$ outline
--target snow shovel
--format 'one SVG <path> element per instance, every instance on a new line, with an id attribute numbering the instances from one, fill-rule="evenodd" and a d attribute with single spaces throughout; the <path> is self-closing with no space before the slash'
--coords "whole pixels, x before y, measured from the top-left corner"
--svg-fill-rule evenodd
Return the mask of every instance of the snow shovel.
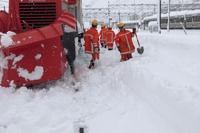
<path id="1" fill-rule="evenodd" d="M 141 47 L 138 39 L 137 34 L 135 34 L 136 36 L 137 41 L 139 48 L 138 46 L 137 51 L 139 54 L 143 54 L 144 50 L 144 47 L 142 45 Z"/>
<path id="2" fill-rule="evenodd" d="M 137 42 L 139 47 L 138 46 L 137 51 L 139 54 L 143 54 L 144 50 L 144 48 L 145 47 L 141 46 L 140 45 L 137 34 L 136 33 L 136 28 L 133 28 L 133 34 L 135 34 Z"/>

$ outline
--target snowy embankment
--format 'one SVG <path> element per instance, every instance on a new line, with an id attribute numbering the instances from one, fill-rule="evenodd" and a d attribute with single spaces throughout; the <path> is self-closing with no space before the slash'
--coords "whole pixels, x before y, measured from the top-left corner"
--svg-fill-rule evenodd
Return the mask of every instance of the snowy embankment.
<path id="1" fill-rule="evenodd" d="M 70 133 L 77 132 L 77 127 L 85 127 L 87 133 L 123 133 L 127 132 L 134 133 L 200 133 L 200 51 L 200 37 L 199 39 L 200 30 L 188 31 L 188 35 L 184 35 L 184 31 L 172 31 L 169 33 L 163 31 L 161 35 L 156 33 L 152 34 L 145 32 L 139 32 L 138 35 L 141 45 L 145 48 L 144 55 L 139 55 L 136 51 L 133 55 L 133 59 L 125 62 L 119 62 L 120 55 L 117 49 L 110 51 L 101 48 L 101 58 L 98 66 L 92 70 L 87 69 L 89 61 L 88 56 L 83 53 L 79 53 L 76 62 L 76 67 L 77 80 L 75 85 L 72 84 L 73 80 L 68 71 L 62 79 L 47 86 L 48 90 L 44 89 L 40 90 L 32 90 L 22 87 L 17 90 L 10 88 L 4 88 L 0 87 L 0 133 Z M 137 45 L 135 38 L 134 40 L 136 47 Z M 78 92 L 73 91 L 78 88 Z"/>

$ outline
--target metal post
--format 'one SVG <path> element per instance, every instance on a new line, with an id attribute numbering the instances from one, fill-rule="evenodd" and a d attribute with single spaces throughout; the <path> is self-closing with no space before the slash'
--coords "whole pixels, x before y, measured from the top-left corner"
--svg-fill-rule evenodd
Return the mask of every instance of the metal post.
<path id="1" fill-rule="evenodd" d="M 121 22 L 120 11 L 120 9 L 118 13 L 119 17 L 119 20 L 117 21 Z"/>
<path id="2" fill-rule="evenodd" d="M 158 16 L 157 20 L 158 24 L 158 31 L 160 35 L 161 33 L 161 0 L 158 0 Z"/>
<path id="3" fill-rule="evenodd" d="M 109 0 L 108 3 L 108 21 L 109 23 L 108 23 L 110 27 L 110 12 L 109 4 Z"/>
<path id="4" fill-rule="evenodd" d="M 170 1 L 172 0 L 169 0 L 168 5 L 168 19 L 167 30 L 169 33 L 170 29 Z"/>
<path id="5" fill-rule="evenodd" d="M 134 20 L 136 20 L 136 9 L 135 0 L 134 1 Z"/>

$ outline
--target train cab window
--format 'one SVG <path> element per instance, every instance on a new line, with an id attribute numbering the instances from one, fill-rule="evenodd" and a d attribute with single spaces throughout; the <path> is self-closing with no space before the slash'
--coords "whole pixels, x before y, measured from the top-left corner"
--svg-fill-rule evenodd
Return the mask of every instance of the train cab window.
<path id="1" fill-rule="evenodd" d="M 168 22 L 167 19 L 162 19 L 162 23 L 167 23 Z"/>
<path id="2" fill-rule="evenodd" d="M 200 16 L 197 16 L 197 22 L 200 22 Z"/>
<path id="3" fill-rule="evenodd" d="M 198 22 L 200 22 L 200 16 L 198 16 L 197 19 Z"/>
<path id="4" fill-rule="evenodd" d="M 192 17 L 193 22 L 196 22 L 197 17 L 195 16 Z"/>
<path id="5" fill-rule="evenodd" d="M 184 22 L 184 18 L 180 18 L 180 22 Z"/>
<path id="6" fill-rule="evenodd" d="M 193 16 L 193 22 L 200 22 L 200 16 Z"/>
<path id="7" fill-rule="evenodd" d="M 187 22 L 192 22 L 192 17 L 187 17 Z"/>
<path id="8" fill-rule="evenodd" d="M 175 22 L 174 19 L 170 19 L 170 22 L 173 23 Z"/>
<path id="9" fill-rule="evenodd" d="M 175 19 L 176 23 L 180 23 L 180 20 L 181 19 L 177 18 Z"/>

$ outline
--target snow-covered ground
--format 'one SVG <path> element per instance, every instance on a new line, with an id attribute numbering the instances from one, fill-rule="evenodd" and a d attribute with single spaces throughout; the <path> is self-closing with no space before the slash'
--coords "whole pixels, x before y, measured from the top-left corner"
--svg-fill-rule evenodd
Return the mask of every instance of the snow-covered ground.
<path id="1" fill-rule="evenodd" d="M 97 67 L 92 70 L 87 69 L 90 56 L 80 52 L 76 60 L 76 82 L 71 76 L 68 70 L 62 79 L 54 83 L 47 85 L 47 89 L 32 90 L 22 87 L 16 90 L 13 88 L 6 88 L 0 87 L 0 133 L 78 133 L 78 127 L 84 127 L 86 133 L 200 133 L 200 40 L 199 36 L 200 30 L 188 30 L 186 36 L 182 30 L 171 30 L 170 32 L 162 31 L 162 34 L 154 33 L 153 34 L 143 31 L 138 32 L 138 36 L 141 44 L 145 48 L 144 55 L 139 55 L 136 51 L 133 55 L 133 59 L 125 62 L 119 62 L 120 56 L 118 50 L 108 51 L 105 49 L 101 49 L 101 57 Z M 80 89 L 76 93 L 74 89 Z M 135 47 L 137 44 L 134 37 Z"/>

